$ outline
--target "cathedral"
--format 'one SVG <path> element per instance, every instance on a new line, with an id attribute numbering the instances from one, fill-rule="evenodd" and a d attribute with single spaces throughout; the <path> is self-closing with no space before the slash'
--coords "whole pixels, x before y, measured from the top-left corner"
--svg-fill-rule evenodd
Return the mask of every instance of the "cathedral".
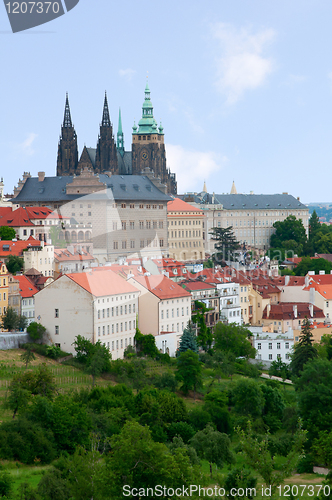
<path id="1" fill-rule="evenodd" d="M 57 176 L 79 175 L 84 168 L 88 168 L 96 173 L 109 173 L 117 175 L 144 175 L 148 173 L 153 173 L 154 177 L 160 179 L 161 183 L 166 185 L 168 194 L 177 194 L 177 184 L 175 175 L 166 167 L 166 154 L 164 140 L 164 133 L 162 125 L 158 126 L 153 114 L 153 107 L 150 97 L 150 90 L 147 82 L 145 90 L 145 97 L 142 109 L 142 117 L 136 126 L 134 122 L 132 137 L 132 151 L 125 151 L 121 117 L 121 109 L 119 113 L 119 117 L 117 137 L 117 141 L 115 142 L 106 93 L 105 98 L 101 125 L 96 149 L 84 147 L 80 159 L 78 157 L 77 135 L 72 123 L 68 95 L 66 97 L 64 118 L 58 147 L 57 166 Z"/>

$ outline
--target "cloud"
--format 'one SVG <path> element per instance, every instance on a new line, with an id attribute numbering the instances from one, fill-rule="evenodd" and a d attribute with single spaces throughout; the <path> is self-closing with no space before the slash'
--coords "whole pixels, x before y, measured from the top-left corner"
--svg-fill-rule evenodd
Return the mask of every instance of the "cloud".
<path id="1" fill-rule="evenodd" d="M 247 90 L 252 90 L 264 85 L 269 74 L 273 72 L 275 65 L 273 59 L 263 55 L 266 48 L 275 38 L 275 32 L 271 29 L 267 29 L 253 34 L 247 29 L 236 30 L 232 25 L 222 23 L 218 23 L 213 26 L 213 37 L 219 41 L 221 50 L 222 56 L 217 58 L 217 80 L 216 85 L 219 91 L 226 94 L 228 104 L 232 104 L 238 101 Z"/>
<path id="2" fill-rule="evenodd" d="M 187 150 L 181 146 L 177 145 L 167 144 L 167 163 L 172 172 L 176 173 L 178 185 L 178 192 L 197 190 L 201 191 L 203 188 L 203 182 L 208 180 L 210 176 L 223 168 L 223 166 L 227 161 L 227 157 L 221 157 L 213 152 L 203 152 L 192 150 Z"/>
<path id="3" fill-rule="evenodd" d="M 120 69 L 119 71 L 119 75 L 124 78 L 128 81 L 131 81 L 133 77 L 136 73 L 136 70 L 130 69 L 132 68 L 129 68 L 125 69 Z"/>
<path id="4" fill-rule="evenodd" d="M 27 156 L 32 156 L 35 152 L 35 151 L 32 146 L 35 140 L 38 136 L 38 135 L 34 133 L 30 133 L 27 137 L 22 143 L 18 144 L 18 150 Z"/>
<path id="5" fill-rule="evenodd" d="M 287 79 L 283 84 L 284 85 L 292 88 L 306 81 L 307 79 L 307 77 L 303 75 L 300 75 L 290 74 Z"/>

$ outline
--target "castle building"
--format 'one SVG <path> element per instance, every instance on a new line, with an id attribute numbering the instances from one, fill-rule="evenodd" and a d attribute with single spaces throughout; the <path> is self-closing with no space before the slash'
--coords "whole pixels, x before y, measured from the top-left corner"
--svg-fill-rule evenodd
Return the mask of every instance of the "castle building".
<path id="1" fill-rule="evenodd" d="M 138 128 L 134 122 L 132 138 L 132 151 L 125 151 L 122 125 L 121 110 L 119 110 L 117 141 L 115 141 L 112 123 L 110 117 L 107 95 L 105 95 L 102 118 L 96 149 L 84 147 L 80 159 L 78 159 L 77 135 L 71 117 L 68 94 L 66 98 L 64 118 L 58 147 L 57 166 L 57 176 L 68 176 L 79 175 L 86 167 L 94 173 L 106 173 L 114 175 L 144 175 L 150 173 L 166 186 L 166 191 L 171 194 L 176 194 L 177 186 L 175 174 L 171 173 L 166 164 L 166 153 L 164 141 L 164 133 L 162 125 L 158 126 L 153 114 L 153 107 L 150 97 L 150 90 L 147 82 L 145 90 L 145 97 L 142 109 L 142 117 L 138 123 Z"/>

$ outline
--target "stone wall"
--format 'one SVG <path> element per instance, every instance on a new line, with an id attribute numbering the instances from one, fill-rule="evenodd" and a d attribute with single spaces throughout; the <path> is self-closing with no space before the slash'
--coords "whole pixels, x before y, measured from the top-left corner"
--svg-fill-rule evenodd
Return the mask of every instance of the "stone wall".
<path id="1" fill-rule="evenodd" d="M 28 333 L 19 332 L 17 333 L 6 333 L 0 334 L 0 350 L 17 349 L 22 344 L 29 342 L 29 337 Z"/>

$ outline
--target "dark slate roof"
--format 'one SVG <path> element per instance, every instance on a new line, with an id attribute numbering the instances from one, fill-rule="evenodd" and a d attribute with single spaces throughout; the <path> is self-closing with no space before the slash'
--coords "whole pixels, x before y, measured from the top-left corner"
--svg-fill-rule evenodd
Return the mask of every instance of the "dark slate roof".
<path id="1" fill-rule="evenodd" d="M 28 203 L 35 203 L 59 202 L 70 201 L 78 197 L 74 195 L 66 195 L 66 183 L 72 182 L 73 176 L 60 176 L 58 177 L 45 177 L 43 181 L 39 182 L 38 177 L 31 177 L 27 179 L 18 195 L 11 200 L 21 204 L 25 202 Z"/>
<path id="2" fill-rule="evenodd" d="M 90 198 L 99 199 L 106 198 L 118 200 L 149 201 L 168 201 L 172 199 L 167 195 L 161 192 L 146 176 L 134 175 L 113 175 L 110 177 L 105 174 L 99 174 L 99 181 L 103 183 L 111 190 L 106 193 L 102 191 L 88 195 Z M 66 184 L 71 183 L 74 176 L 60 176 L 58 177 L 45 177 L 43 181 L 39 182 L 38 177 L 31 177 L 27 179 L 20 192 L 12 201 L 21 204 L 28 203 L 67 202 L 81 197 L 83 195 L 66 195 Z"/>
<path id="3" fill-rule="evenodd" d="M 90 158 L 93 165 L 93 167 L 95 167 L 96 153 L 96 149 L 94 148 L 86 148 L 88 152 Z"/>
<path id="4" fill-rule="evenodd" d="M 131 174 L 132 170 L 132 155 L 131 151 L 125 151 L 123 158 L 121 155 L 119 151 L 117 151 L 117 155 L 119 170 L 120 174 L 124 175 L 129 174 Z M 94 148 L 86 148 L 87 150 L 92 163 L 93 167 L 95 167 L 96 155 L 96 149 Z"/>
<path id="5" fill-rule="evenodd" d="M 192 203 L 194 202 L 200 204 L 222 204 L 224 209 L 229 210 L 235 209 L 237 210 L 258 209 L 265 210 L 263 209 L 276 210 L 285 209 L 289 210 L 306 209 L 307 207 L 293 196 L 288 194 L 270 194 L 266 195 L 262 194 L 215 194 L 214 196 L 208 193 L 203 192 L 201 193 L 188 193 L 184 195 L 178 195 L 179 198 Z"/>

